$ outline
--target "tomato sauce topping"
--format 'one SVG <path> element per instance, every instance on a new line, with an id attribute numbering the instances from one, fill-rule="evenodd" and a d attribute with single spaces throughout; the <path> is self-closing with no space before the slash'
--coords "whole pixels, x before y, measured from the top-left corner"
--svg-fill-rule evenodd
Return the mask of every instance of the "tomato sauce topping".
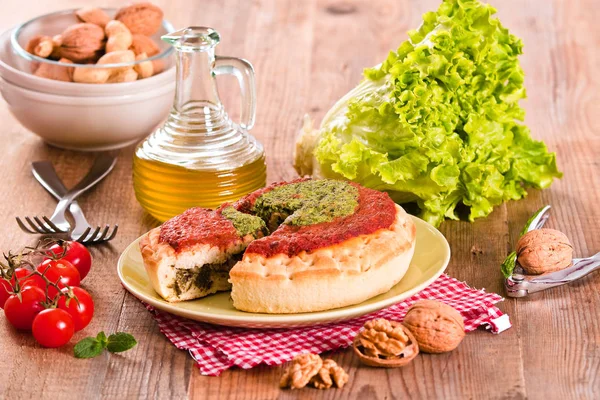
<path id="1" fill-rule="evenodd" d="M 291 257 L 303 251 L 310 252 L 325 247 L 340 243 L 351 238 L 366 234 L 370 234 L 380 229 L 389 228 L 394 223 L 396 216 L 395 204 L 387 193 L 365 188 L 359 185 L 352 183 L 359 191 L 358 205 L 354 214 L 344 217 L 337 218 L 333 221 L 306 226 L 294 226 L 282 224 L 269 236 L 253 241 L 245 252 L 259 254 L 268 257 L 278 254 L 284 254 Z M 238 204 L 242 209 L 250 207 L 258 196 L 254 196 L 242 203 Z"/>
<path id="2" fill-rule="evenodd" d="M 161 227 L 159 240 L 168 244 L 178 252 L 197 244 L 209 244 L 223 249 L 232 244 L 240 241 L 239 236 L 232 222 L 225 218 L 221 214 L 209 209 L 196 207 L 187 210 L 183 213 L 165 222 Z"/>

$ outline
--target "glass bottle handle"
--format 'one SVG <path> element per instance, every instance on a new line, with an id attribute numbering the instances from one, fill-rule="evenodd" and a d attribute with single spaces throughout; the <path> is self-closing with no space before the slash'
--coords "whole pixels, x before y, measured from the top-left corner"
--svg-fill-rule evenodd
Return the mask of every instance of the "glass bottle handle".
<path id="1" fill-rule="evenodd" d="M 247 61 L 243 59 L 232 57 L 215 56 L 215 63 L 214 71 L 215 75 L 234 75 L 237 79 L 240 85 L 242 100 L 240 126 L 249 131 L 254 126 L 256 109 L 256 90 L 254 70 L 251 64 Z"/>

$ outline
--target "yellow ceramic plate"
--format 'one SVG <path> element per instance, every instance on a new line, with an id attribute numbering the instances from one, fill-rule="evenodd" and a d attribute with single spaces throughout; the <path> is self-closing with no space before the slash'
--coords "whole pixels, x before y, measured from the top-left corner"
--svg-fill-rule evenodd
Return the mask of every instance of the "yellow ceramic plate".
<path id="1" fill-rule="evenodd" d="M 413 217 L 417 230 L 416 248 L 412 261 L 403 279 L 389 291 L 359 304 L 326 311 L 294 314 L 272 314 L 250 313 L 237 310 L 233 306 L 228 292 L 219 293 L 198 300 L 175 303 L 166 302 L 154 291 L 144 268 L 138 243 L 140 238 L 130 244 L 118 260 L 118 274 L 125 288 L 136 297 L 159 309 L 194 320 L 222 325 L 257 328 L 289 327 L 320 324 L 348 319 L 376 311 L 402 301 L 425 288 L 441 275 L 446 268 L 450 258 L 450 248 L 444 236 L 436 229 L 419 218 Z"/>

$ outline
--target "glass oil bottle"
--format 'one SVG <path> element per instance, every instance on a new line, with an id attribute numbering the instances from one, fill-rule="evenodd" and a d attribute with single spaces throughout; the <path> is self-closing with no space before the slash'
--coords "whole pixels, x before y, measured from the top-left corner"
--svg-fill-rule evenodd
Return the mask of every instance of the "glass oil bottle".
<path id="1" fill-rule="evenodd" d="M 256 103 L 254 73 L 250 63 L 240 58 L 215 56 L 215 46 L 220 42 L 219 34 L 211 28 L 191 27 L 163 36 L 162 39 L 172 44 L 176 50 L 176 91 L 173 108 L 166 122 L 136 148 L 133 161 L 133 184 L 137 200 L 147 212 L 162 222 L 194 206 L 214 208 L 225 202 L 232 202 L 266 184 L 266 167 L 263 146 L 248 133 L 254 123 Z M 224 109 L 217 90 L 216 75 L 231 74 L 237 77 L 241 87 L 242 99 L 241 121 L 238 125 L 230 119 Z"/>

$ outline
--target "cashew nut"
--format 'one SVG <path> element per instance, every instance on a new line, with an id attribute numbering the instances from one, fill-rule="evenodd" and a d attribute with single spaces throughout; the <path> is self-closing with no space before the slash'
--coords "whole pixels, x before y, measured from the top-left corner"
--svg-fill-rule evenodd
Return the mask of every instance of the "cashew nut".
<path id="1" fill-rule="evenodd" d="M 115 51 L 119 51 L 126 50 L 131 46 L 132 42 L 132 35 L 128 28 L 121 22 L 116 20 L 112 20 L 106 24 L 105 31 L 106 35 L 108 38 L 106 45 L 106 53 L 110 53 Z"/>
<path id="2" fill-rule="evenodd" d="M 139 76 L 139 79 L 142 79 L 150 77 L 154 74 L 154 66 L 152 61 L 147 61 L 136 64 L 134 68 Z M 143 60 L 148 58 L 146 53 L 141 53 L 136 56 L 136 61 Z"/>

